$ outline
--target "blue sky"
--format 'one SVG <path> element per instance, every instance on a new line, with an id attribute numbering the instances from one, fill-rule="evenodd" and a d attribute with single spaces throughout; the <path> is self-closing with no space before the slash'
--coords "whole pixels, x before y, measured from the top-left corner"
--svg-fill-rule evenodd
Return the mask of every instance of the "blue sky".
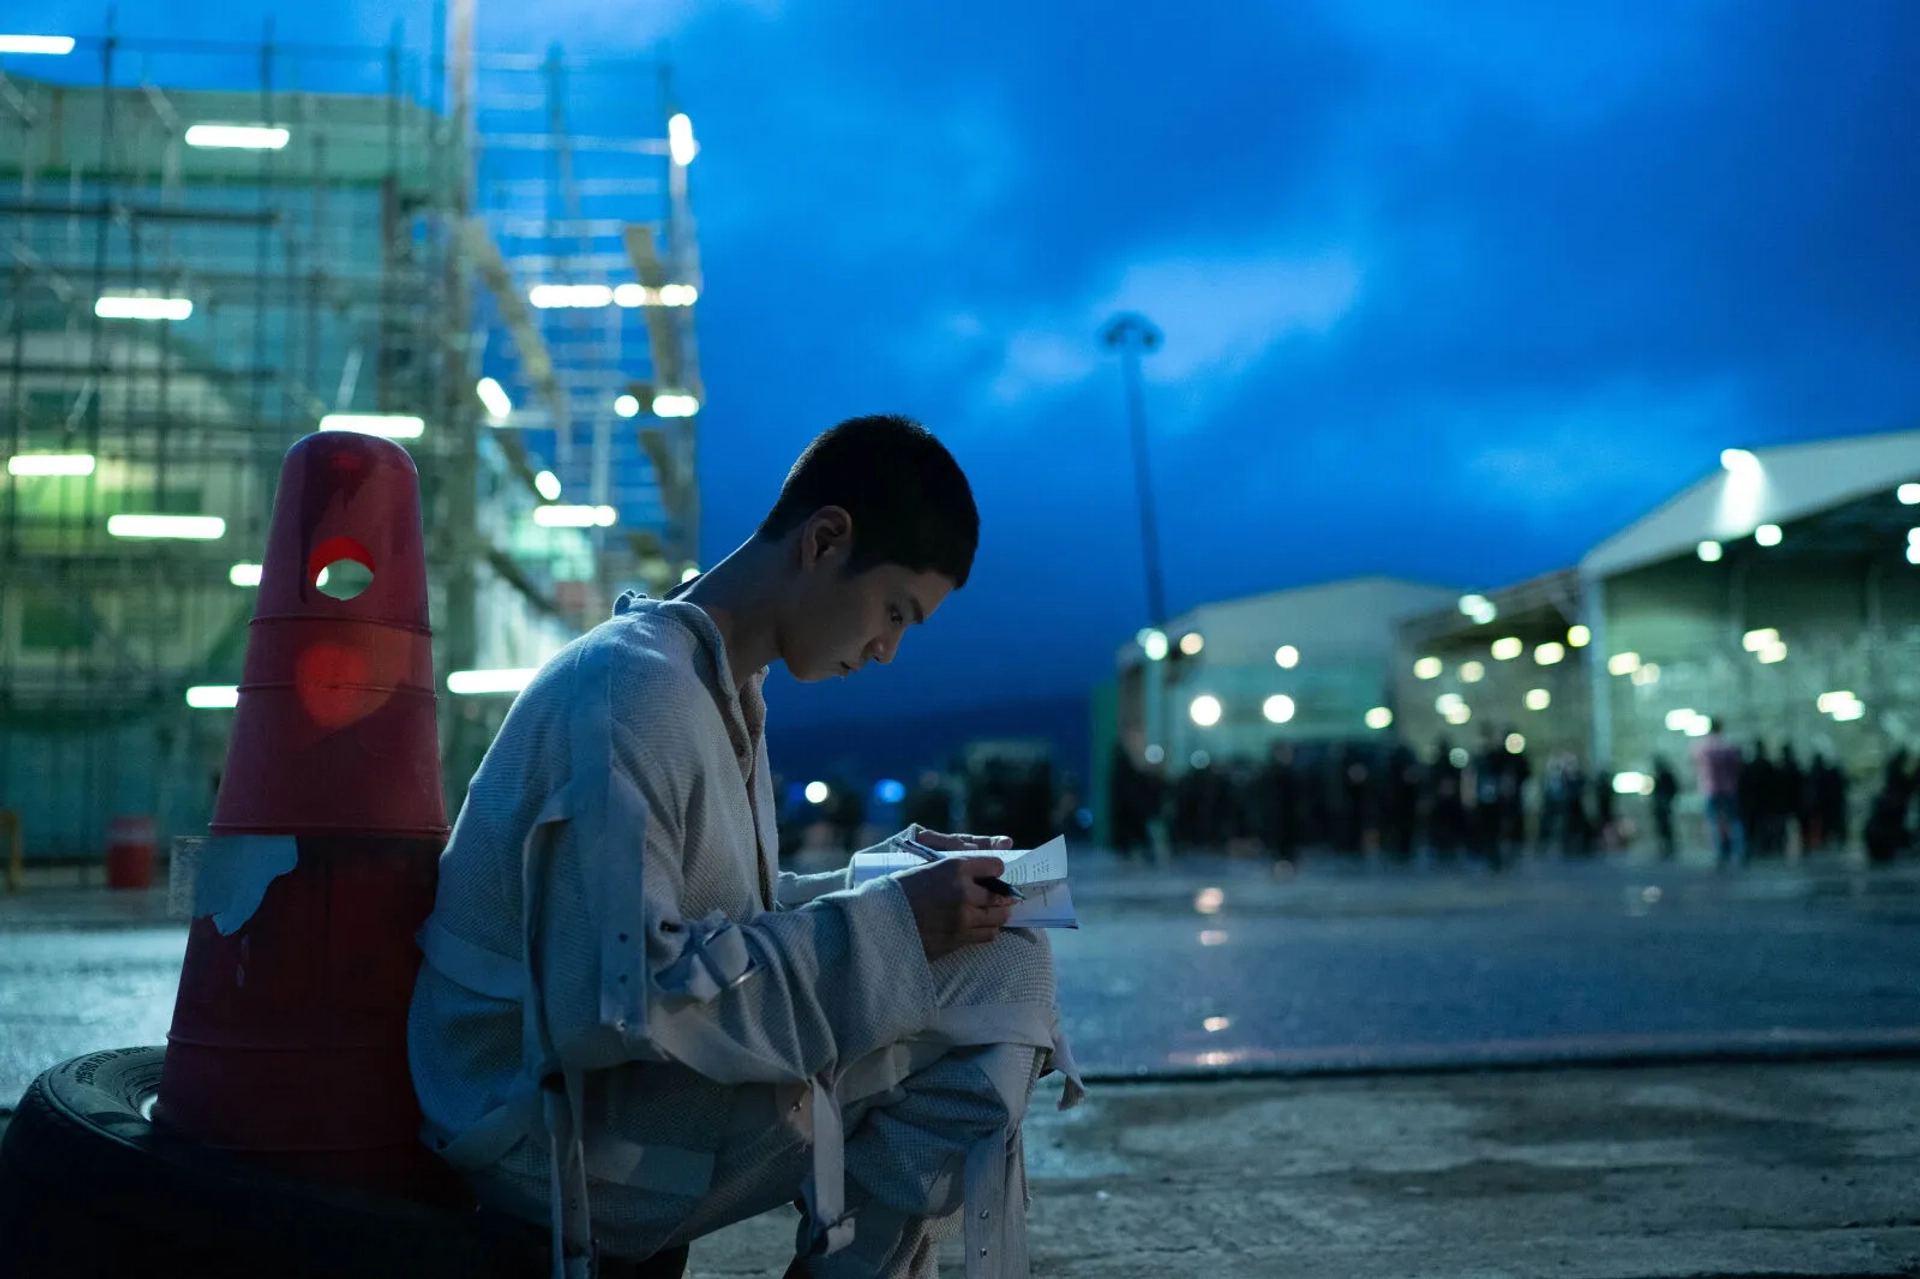
<path id="1" fill-rule="evenodd" d="M 798 723 L 1077 691 L 1102 676 L 1146 611 L 1119 371 L 1096 345 L 1098 323 L 1121 306 L 1146 311 L 1168 335 L 1148 366 L 1148 401 L 1170 607 L 1368 571 L 1480 587 L 1558 567 L 1713 466 L 1720 448 L 1912 426 L 1920 412 L 1920 7 L 1909 3 L 1626 2 L 1162 4 L 979 0 L 966 6 L 736 0 L 628 5 L 566 0 L 511 6 L 480 0 L 483 48 L 598 53 L 668 47 L 703 149 L 692 170 L 702 238 L 706 545 L 729 546 L 747 533 L 805 439 L 842 416 L 885 409 L 921 416 L 972 474 L 985 522 L 976 577 L 886 670 L 824 689 L 777 688 L 776 704 Z M 251 38 L 274 7 L 255 0 L 152 0 L 121 9 L 123 30 Z M 396 15 L 424 42 L 431 8 L 414 3 L 278 7 L 280 38 L 384 41 Z M 44 5 L 44 28 L 97 32 L 103 9 Z"/>

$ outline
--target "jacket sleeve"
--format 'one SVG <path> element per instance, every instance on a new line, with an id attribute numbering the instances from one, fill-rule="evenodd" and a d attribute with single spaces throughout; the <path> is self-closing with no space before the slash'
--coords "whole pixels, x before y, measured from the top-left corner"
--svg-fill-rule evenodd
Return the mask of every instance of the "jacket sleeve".
<path id="1" fill-rule="evenodd" d="M 590 1071 L 634 1060 L 679 1062 L 720 1083 L 804 1081 L 922 1029 L 933 1016 L 938 997 L 911 912 L 898 883 L 882 878 L 852 890 L 829 891 L 805 905 L 734 922 L 718 912 L 691 919 L 681 907 L 687 850 L 681 818 L 692 783 L 654 761 L 630 732 L 609 724 L 598 767 L 574 740 L 571 811 L 554 829 L 534 943 L 547 1037 L 562 1065 Z"/>
<path id="2" fill-rule="evenodd" d="M 851 887 L 851 866 L 837 870 L 804 875 L 788 872 L 780 872 L 775 888 L 776 903 L 784 910 L 805 905 L 828 893 L 844 890 Z"/>

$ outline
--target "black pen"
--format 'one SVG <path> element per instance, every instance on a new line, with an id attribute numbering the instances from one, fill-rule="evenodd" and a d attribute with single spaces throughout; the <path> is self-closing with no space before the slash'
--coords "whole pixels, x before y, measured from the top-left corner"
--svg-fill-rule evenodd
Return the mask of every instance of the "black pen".
<path id="1" fill-rule="evenodd" d="M 1017 900 L 1025 901 L 1025 894 L 1000 878 L 990 876 L 980 878 L 976 881 L 991 892 Z M 898 842 L 908 850 L 928 862 L 939 861 L 944 855 L 909 837 L 901 837 Z M 967 850 L 985 852 L 989 850 Z M 968 855 L 965 851 L 958 855 Z"/>

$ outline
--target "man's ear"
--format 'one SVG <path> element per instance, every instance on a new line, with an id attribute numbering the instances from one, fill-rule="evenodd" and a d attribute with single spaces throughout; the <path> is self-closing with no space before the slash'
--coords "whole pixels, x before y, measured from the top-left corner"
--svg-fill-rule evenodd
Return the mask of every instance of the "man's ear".
<path id="1" fill-rule="evenodd" d="M 811 567 L 816 563 L 834 558 L 836 554 L 843 559 L 851 553 L 852 521 L 850 513 L 840 506 L 826 506 L 815 512 L 803 526 L 800 549 L 802 568 Z"/>

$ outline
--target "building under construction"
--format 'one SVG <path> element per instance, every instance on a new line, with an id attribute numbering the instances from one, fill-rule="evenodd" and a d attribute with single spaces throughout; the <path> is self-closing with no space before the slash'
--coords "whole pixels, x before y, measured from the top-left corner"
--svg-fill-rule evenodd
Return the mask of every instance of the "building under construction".
<path id="1" fill-rule="evenodd" d="M 660 65 L 472 54 L 470 7 L 460 5 L 429 49 L 255 46 L 152 39 L 0 38 L 0 448 L 8 460 L 0 502 L 0 807 L 16 814 L 29 859 L 93 858 L 114 815 L 154 816 L 162 838 L 204 828 L 218 781 L 281 457 L 293 440 L 318 429 L 363 430 L 399 440 L 421 470 L 447 780 L 455 803 L 523 673 L 603 616 L 619 589 L 669 586 L 698 562 L 694 431 L 703 397 L 692 327 L 700 280 L 686 181 L 696 145 Z M 349 595 L 365 584 L 350 561 L 321 571 L 320 590 Z"/>

